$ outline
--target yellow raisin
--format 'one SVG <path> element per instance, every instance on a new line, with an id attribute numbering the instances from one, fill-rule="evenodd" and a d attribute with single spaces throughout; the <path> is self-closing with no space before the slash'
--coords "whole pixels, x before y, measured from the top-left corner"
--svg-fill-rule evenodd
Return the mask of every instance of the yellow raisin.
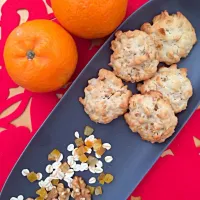
<path id="1" fill-rule="evenodd" d="M 95 151 L 99 150 L 102 146 L 102 143 L 101 139 L 96 139 L 94 142 L 93 147 Z"/>
<path id="2" fill-rule="evenodd" d="M 76 146 L 79 147 L 83 145 L 84 143 L 82 138 L 77 138 L 75 141 Z"/>
<path id="3" fill-rule="evenodd" d="M 86 146 L 90 148 L 94 147 L 93 146 L 93 142 L 89 140 L 86 140 L 85 143 Z"/>
<path id="4" fill-rule="evenodd" d="M 87 185 L 87 187 L 90 191 L 90 194 L 93 195 L 95 190 L 95 187 L 94 187 Z"/>
<path id="5" fill-rule="evenodd" d="M 37 179 L 37 174 L 35 172 L 31 172 L 27 175 L 27 179 L 32 183 L 36 181 Z"/>
<path id="6" fill-rule="evenodd" d="M 80 146 L 76 151 L 77 155 L 80 156 L 87 152 L 85 146 Z"/>
<path id="7" fill-rule="evenodd" d="M 47 199 L 47 191 L 44 189 L 46 188 L 42 188 L 38 190 L 37 189 L 36 194 L 45 199 L 46 197 Z"/>
<path id="8" fill-rule="evenodd" d="M 48 155 L 48 160 L 51 161 L 57 161 L 59 159 L 61 154 L 59 150 L 55 149 Z"/>
<path id="9" fill-rule="evenodd" d="M 96 153 L 101 156 L 105 153 L 106 149 L 101 146 L 100 149 L 97 150 Z"/>
<path id="10" fill-rule="evenodd" d="M 104 182 L 105 174 L 103 173 L 101 173 L 98 178 L 99 183 L 103 185 L 104 185 L 104 184 L 105 180 Z"/>
<path id="11" fill-rule="evenodd" d="M 94 132 L 94 129 L 92 127 L 88 126 L 86 126 L 84 130 L 84 135 L 89 136 Z"/>
<path id="12" fill-rule="evenodd" d="M 93 167 L 97 164 L 98 160 L 98 159 L 92 156 L 90 156 L 89 155 L 88 160 L 87 162 L 89 166 Z"/>
<path id="13" fill-rule="evenodd" d="M 61 171 L 65 173 L 69 170 L 69 166 L 67 162 L 66 162 L 62 163 L 62 165 L 60 167 Z"/>
<path id="14" fill-rule="evenodd" d="M 88 161 L 88 159 L 86 155 L 84 154 L 80 156 L 79 159 L 82 163 L 84 163 Z"/>
<path id="15" fill-rule="evenodd" d="M 59 179 L 53 179 L 52 182 L 53 185 L 56 186 L 59 184 Z"/>
<path id="16" fill-rule="evenodd" d="M 114 178 L 113 175 L 109 174 L 106 174 L 104 178 L 104 181 L 108 184 L 112 182 Z"/>
<path id="17" fill-rule="evenodd" d="M 95 195 L 97 195 L 97 196 L 102 194 L 102 188 L 103 187 L 99 186 L 95 188 Z"/>

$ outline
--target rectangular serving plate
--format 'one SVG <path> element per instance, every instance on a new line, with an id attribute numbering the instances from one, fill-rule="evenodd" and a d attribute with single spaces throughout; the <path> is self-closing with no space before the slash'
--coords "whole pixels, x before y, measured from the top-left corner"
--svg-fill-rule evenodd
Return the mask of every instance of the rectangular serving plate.
<path id="1" fill-rule="evenodd" d="M 145 175 L 151 168 L 163 151 L 177 135 L 196 109 L 199 103 L 200 95 L 200 69 L 199 65 L 200 61 L 200 45 L 197 43 L 188 57 L 180 62 L 177 66 L 188 68 L 188 75 L 192 83 L 195 92 L 189 102 L 187 110 L 178 115 L 179 121 L 175 134 L 163 144 L 151 144 L 141 140 L 138 134 L 132 133 L 124 121 L 123 117 L 118 118 L 108 125 L 102 125 L 93 123 L 84 112 L 82 105 L 78 102 L 78 98 L 84 95 L 83 91 L 89 79 L 97 76 L 99 69 L 104 68 L 110 69 L 108 65 L 111 52 L 110 47 L 110 43 L 114 38 L 114 33 L 107 41 L 84 69 L 47 119 L 37 133 L 28 146 L 12 171 L 3 189 L 0 200 L 8 200 L 13 196 L 17 196 L 22 193 L 25 197 L 35 197 L 35 192 L 38 187 L 37 183 L 30 184 L 26 178 L 22 177 L 21 170 L 27 168 L 45 174 L 44 168 L 48 163 L 47 156 L 52 149 L 57 148 L 67 156 L 69 155 L 66 149 L 67 145 L 74 141 L 74 133 L 77 129 L 82 135 L 85 125 L 91 125 L 95 130 L 95 136 L 101 138 L 105 142 L 112 144 L 112 151 L 105 153 L 114 157 L 112 164 L 105 164 L 104 171 L 112 173 L 115 178 L 113 184 L 103 186 L 103 195 L 92 198 L 95 200 L 125 200 L 136 187 Z M 180 11 L 188 18 L 196 29 L 197 37 L 200 38 L 200 28 L 199 24 L 200 14 L 200 1 L 192 0 L 153 0 L 146 4 L 130 16 L 119 28 L 124 31 L 138 29 L 145 22 L 151 22 L 153 17 L 165 9 L 172 13 Z M 93 175 L 87 171 L 82 173 L 76 173 L 87 180 Z M 135 93 L 137 92 L 134 84 L 129 84 L 129 88 Z"/>

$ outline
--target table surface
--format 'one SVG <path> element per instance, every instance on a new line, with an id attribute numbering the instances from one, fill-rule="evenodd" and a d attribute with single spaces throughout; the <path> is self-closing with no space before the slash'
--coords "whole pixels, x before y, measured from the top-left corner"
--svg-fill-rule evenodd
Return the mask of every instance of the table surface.
<path id="1" fill-rule="evenodd" d="M 14 27 L 28 20 L 39 19 L 45 19 L 56 20 L 53 15 L 49 0 L 0 0 L 0 81 L 1 85 L 0 106 L 0 191 L 7 177 L 15 163 L 26 146 L 44 120 L 62 97 L 65 92 L 75 78 L 103 43 L 106 39 L 90 40 L 86 40 L 74 37 L 78 47 L 79 55 L 79 62 L 75 73 L 71 81 L 63 88 L 55 92 L 44 94 L 37 94 L 27 91 L 13 83 L 6 71 L 3 60 L 3 48 L 8 35 Z M 196 111 L 185 127 L 169 147 L 167 152 L 170 152 L 165 156 L 160 158 L 154 166 L 139 185 L 132 195 L 134 197 L 139 197 L 143 200 L 187 200 L 191 199 L 195 200 L 199 199 L 200 161 L 200 149 L 196 148 L 194 142 L 194 137 L 200 138 L 199 124 L 198 123 L 200 116 L 200 111 Z M 145 0 L 129 0 L 127 16 L 147 1 Z"/>

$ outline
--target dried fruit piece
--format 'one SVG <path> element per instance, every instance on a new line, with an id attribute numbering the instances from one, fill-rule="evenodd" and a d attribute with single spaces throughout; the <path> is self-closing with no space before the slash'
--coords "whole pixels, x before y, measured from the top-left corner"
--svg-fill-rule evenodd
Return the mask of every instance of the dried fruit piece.
<path id="1" fill-rule="evenodd" d="M 167 149 L 169 150 L 164 151 L 161 156 L 162 158 L 168 155 L 174 156 L 174 154 L 171 149 Z"/>
<path id="2" fill-rule="evenodd" d="M 34 200 L 45 200 L 45 199 L 41 197 L 38 197 Z"/>
<path id="3" fill-rule="evenodd" d="M 38 190 L 37 189 L 36 194 L 45 199 L 46 197 L 47 199 L 47 195 L 48 195 L 46 190 L 44 189 L 46 188 L 42 188 Z"/>
<path id="4" fill-rule="evenodd" d="M 52 185 L 57 186 L 59 183 L 59 179 L 53 179 L 52 181 Z"/>
<path id="5" fill-rule="evenodd" d="M 34 172 L 30 172 L 27 176 L 27 178 L 31 183 L 36 181 L 37 179 L 37 174 Z"/>
<path id="6" fill-rule="evenodd" d="M 65 173 L 67 173 L 67 172 L 69 169 L 70 168 L 67 162 L 66 162 L 62 163 L 62 165 L 60 167 L 61 171 Z"/>
<path id="7" fill-rule="evenodd" d="M 87 152 L 87 150 L 85 146 L 80 146 L 76 151 L 77 155 L 80 156 Z"/>
<path id="8" fill-rule="evenodd" d="M 94 129 L 92 127 L 88 126 L 86 126 L 84 130 L 84 135 L 89 136 L 94 132 Z"/>
<path id="9" fill-rule="evenodd" d="M 102 140 L 100 139 L 96 139 L 94 142 L 93 146 L 94 150 L 95 151 L 99 150 L 102 146 Z"/>
<path id="10" fill-rule="evenodd" d="M 61 154 L 59 150 L 55 149 L 48 155 L 48 160 L 51 161 L 56 161 L 60 158 Z"/>
<path id="11" fill-rule="evenodd" d="M 105 153 L 106 149 L 101 146 L 100 149 L 97 150 L 96 153 L 101 156 Z"/>
<path id="12" fill-rule="evenodd" d="M 93 196 L 95 189 L 96 188 L 88 185 L 87 185 L 87 187 L 90 191 L 90 192 Z"/>
<path id="13" fill-rule="evenodd" d="M 104 178 L 104 181 L 108 184 L 112 182 L 114 178 L 113 175 L 109 174 L 106 174 Z"/>
<path id="14" fill-rule="evenodd" d="M 84 163 L 88 161 L 88 159 L 86 155 L 84 154 L 80 156 L 79 159 L 82 163 Z"/>
<path id="15" fill-rule="evenodd" d="M 105 181 L 104 179 L 106 175 L 103 173 L 101 173 L 98 178 L 99 183 L 103 185 L 104 185 Z"/>
<path id="16" fill-rule="evenodd" d="M 75 141 L 76 146 L 79 147 L 83 145 L 84 145 L 83 139 L 81 138 L 77 138 Z"/>
<path id="17" fill-rule="evenodd" d="M 97 196 L 102 194 L 102 188 L 103 187 L 99 186 L 95 188 L 95 195 L 97 195 Z"/>
<path id="18" fill-rule="evenodd" d="M 85 143 L 86 146 L 90 148 L 94 147 L 93 146 L 93 141 L 89 140 L 86 140 Z"/>
<path id="19" fill-rule="evenodd" d="M 89 166 L 93 167 L 97 164 L 98 160 L 99 159 L 94 158 L 96 157 L 90 156 L 88 157 L 88 161 L 87 161 Z"/>

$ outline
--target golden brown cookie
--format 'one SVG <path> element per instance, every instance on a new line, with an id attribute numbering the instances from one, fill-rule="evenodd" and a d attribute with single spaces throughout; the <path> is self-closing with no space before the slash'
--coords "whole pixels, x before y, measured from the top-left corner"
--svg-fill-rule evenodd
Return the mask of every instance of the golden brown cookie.
<path id="1" fill-rule="evenodd" d="M 114 73 L 105 69 L 101 69 L 99 72 L 99 76 L 98 78 L 94 78 L 88 81 L 88 86 L 84 89 L 85 94 L 85 98 L 79 98 L 79 101 L 83 104 L 85 112 L 88 114 L 92 121 L 99 123 L 105 124 L 109 123 L 114 119 L 115 119 L 126 112 L 128 108 L 128 103 L 130 98 L 132 94 L 122 82 L 121 79 L 117 78 Z"/>
<path id="2" fill-rule="evenodd" d="M 144 81 L 144 84 L 140 85 L 139 83 L 138 88 L 138 90 L 143 94 L 152 90 L 158 91 L 162 93 L 165 98 L 169 101 L 175 113 L 178 113 L 186 109 L 189 98 L 193 95 L 193 90 L 192 85 L 190 81 L 187 77 L 187 70 L 188 69 L 184 68 L 177 69 L 177 65 L 174 64 L 168 68 L 167 67 L 163 67 L 159 69 L 155 76 L 150 79 L 146 81 Z"/>
<path id="3" fill-rule="evenodd" d="M 119 77 L 125 81 L 130 82 L 137 82 L 151 78 L 157 71 L 157 67 L 159 62 L 157 58 L 157 51 L 153 40 L 151 36 L 142 31 L 137 30 L 133 31 L 129 31 L 125 32 L 119 31 L 115 34 L 116 36 L 115 40 L 111 44 L 111 49 L 115 52 L 111 56 L 111 60 L 109 65 L 113 68 L 115 74 Z"/>
<path id="4" fill-rule="evenodd" d="M 144 31 L 153 37 L 156 43 L 157 49 L 158 49 L 159 59 L 160 62 L 164 62 L 169 65 L 179 62 L 181 58 L 185 58 L 190 52 L 193 47 L 193 46 L 197 41 L 195 30 L 192 25 L 189 21 L 182 13 L 178 12 L 175 14 L 169 15 L 168 11 L 164 11 L 153 19 L 153 26 L 149 23 L 145 23 L 141 28 L 142 31 Z"/>
<path id="5" fill-rule="evenodd" d="M 172 108 L 168 101 L 166 101 L 163 97 L 161 93 L 155 91 L 151 91 L 151 92 L 141 95 L 143 94 L 137 94 L 132 96 L 129 102 L 129 113 L 125 114 L 124 117 L 130 128 L 133 132 L 138 132 L 142 139 L 149 141 L 152 143 L 159 142 L 157 143 L 161 143 L 163 142 L 173 134 L 178 121 L 177 117 L 176 117 Z"/>

